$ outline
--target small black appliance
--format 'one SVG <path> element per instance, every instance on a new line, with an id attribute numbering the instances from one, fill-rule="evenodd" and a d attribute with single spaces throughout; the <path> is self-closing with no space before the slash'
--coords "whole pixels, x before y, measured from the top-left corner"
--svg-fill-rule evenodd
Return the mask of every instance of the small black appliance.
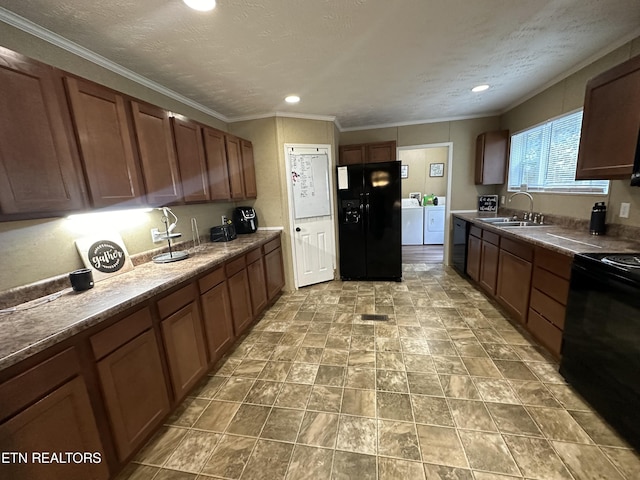
<path id="1" fill-rule="evenodd" d="M 591 235 L 604 235 L 606 231 L 606 226 L 605 222 L 606 218 L 606 206 L 604 202 L 596 202 L 592 210 L 589 230 Z"/>
<path id="2" fill-rule="evenodd" d="M 235 228 L 233 224 L 225 224 L 217 226 L 210 228 L 210 238 L 211 242 L 227 242 L 233 240 L 237 237 Z"/>
<path id="3" fill-rule="evenodd" d="M 253 207 L 244 206 L 234 208 L 233 217 L 233 223 L 238 234 L 247 234 L 256 232 L 258 227 L 258 217 Z"/>

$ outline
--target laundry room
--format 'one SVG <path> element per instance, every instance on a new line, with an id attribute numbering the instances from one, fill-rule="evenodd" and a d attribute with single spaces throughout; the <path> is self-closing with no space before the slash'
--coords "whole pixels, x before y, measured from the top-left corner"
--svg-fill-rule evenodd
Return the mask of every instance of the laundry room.
<path id="1" fill-rule="evenodd" d="M 428 263 L 429 258 L 442 258 L 444 238 L 444 226 L 447 189 L 447 171 L 450 146 L 441 144 L 400 148 L 398 154 L 401 162 L 402 190 L 402 229 L 403 263 L 411 263 L 413 258 L 420 263 Z"/>

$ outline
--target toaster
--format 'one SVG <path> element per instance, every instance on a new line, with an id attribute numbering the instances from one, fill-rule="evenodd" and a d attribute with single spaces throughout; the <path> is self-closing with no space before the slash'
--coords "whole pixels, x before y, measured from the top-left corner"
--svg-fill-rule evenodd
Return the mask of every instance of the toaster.
<path id="1" fill-rule="evenodd" d="M 224 224 L 210 228 L 210 238 L 211 242 L 227 242 L 237 238 L 235 226 L 232 224 Z"/>

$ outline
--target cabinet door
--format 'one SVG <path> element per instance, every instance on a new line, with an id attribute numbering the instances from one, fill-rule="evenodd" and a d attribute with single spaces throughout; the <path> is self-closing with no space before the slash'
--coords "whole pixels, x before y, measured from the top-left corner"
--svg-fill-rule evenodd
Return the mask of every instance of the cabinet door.
<path id="1" fill-rule="evenodd" d="M 235 335 L 239 336 L 246 330 L 252 321 L 251 300 L 247 272 L 245 268 L 229 278 L 228 283 L 231 306 Z"/>
<path id="2" fill-rule="evenodd" d="M 584 109 L 576 175 L 576 179 L 604 179 L 629 178 L 632 170 L 638 142 L 638 133 L 640 129 L 640 55 L 639 55 L 590 80 L 587 84 L 585 96 Z"/>
<path id="3" fill-rule="evenodd" d="M 201 300 L 203 312 L 203 316 L 210 356 L 210 362 L 213 363 L 220 358 L 228 349 L 232 344 L 235 339 L 233 329 L 233 319 L 227 286 L 227 282 L 224 281 L 201 295 Z"/>
<path id="4" fill-rule="evenodd" d="M 395 140 L 390 142 L 384 142 L 372 144 L 368 144 L 366 147 L 366 152 L 365 163 L 379 163 L 392 161 L 396 161 L 396 144 Z"/>
<path id="5" fill-rule="evenodd" d="M 122 96 L 94 83 L 65 77 L 76 127 L 82 160 L 84 164 L 91 199 L 93 207 L 103 207 L 115 205 L 142 205 L 146 202 L 143 196 L 143 189 L 133 148 L 132 137 L 127 118 L 124 100 Z"/>
<path id="6" fill-rule="evenodd" d="M 499 247 L 491 243 L 482 240 L 482 247 L 480 273 L 480 285 L 491 294 L 494 295 L 496 290 L 497 275 L 498 271 L 499 251 Z"/>
<path id="7" fill-rule="evenodd" d="M 480 264 L 482 252 L 482 240 L 479 238 L 472 235 L 468 235 L 467 258 L 466 270 L 469 277 L 478 282 L 480 278 Z"/>
<path id="8" fill-rule="evenodd" d="M 124 461 L 148 436 L 169 412 L 169 400 L 160 355 L 153 330 L 147 330 L 106 357 L 97 364 L 100 382 L 119 460 Z"/>
<path id="9" fill-rule="evenodd" d="M 256 177 L 252 143 L 246 140 L 241 140 L 242 168 L 244 183 L 244 192 L 245 198 L 257 198 Z"/>
<path id="10" fill-rule="evenodd" d="M 192 302 L 161 322 L 162 330 L 173 388 L 176 400 L 182 399 L 196 382 L 206 373 L 207 363 L 202 325 L 197 302 Z"/>
<path id="11" fill-rule="evenodd" d="M 230 189 L 232 199 L 240 199 L 244 197 L 244 181 L 242 173 L 242 164 L 240 144 L 240 140 L 236 137 L 229 135 L 225 135 L 225 143 L 226 147 Z"/>
<path id="12" fill-rule="evenodd" d="M 344 166 L 345 165 L 349 165 L 360 164 L 364 163 L 365 155 L 365 149 L 364 145 L 348 145 L 344 146 L 339 146 L 339 164 Z"/>
<path id="13" fill-rule="evenodd" d="M 265 273 L 263 261 L 262 257 L 247 266 L 247 272 L 249 281 L 251 300 L 252 310 L 254 315 L 260 314 L 267 304 L 267 292 L 265 282 Z"/>
<path id="14" fill-rule="evenodd" d="M 227 163 L 227 153 L 225 143 L 225 138 L 223 132 L 208 128 L 203 128 L 203 135 L 207 166 L 210 195 L 211 200 L 229 200 L 231 196 L 229 180 L 229 173 Z"/>
<path id="15" fill-rule="evenodd" d="M 61 76 L 53 68 L 27 59 L 19 54 L 0 48 L 0 110 L 2 114 L 0 118 L 0 214 L 73 211 L 85 207 L 84 183 L 74 136 L 69 115 Z"/>
<path id="16" fill-rule="evenodd" d="M 176 203 L 182 200 L 182 192 L 174 149 L 170 120 L 167 112 L 155 106 L 132 101 L 131 104 L 138 149 L 147 196 L 147 200 L 151 205 L 158 206 Z"/>
<path id="17" fill-rule="evenodd" d="M 4 479 L 58 479 L 81 480 L 91 479 L 104 480 L 110 477 L 102 445 L 85 385 L 81 377 L 75 377 L 17 415 L 0 425 L 0 452 L 22 452 L 29 456 L 26 463 L 15 462 L 2 464 L 0 468 Z M 77 452 L 80 456 L 87 452 L 93 455 L 91 461 L 38 463 L 32 460 L 32 455 L 42 452 L 56 452 Z"/>
<path id="18" fill-rule="evenodd" d="M 268 301 L 272 300 L 281 290 L 285 283 L 283 262 L 282 249 L 278 248 L 266 254 L 264 258 L 265 266 L 265 272 L 267 291 Z"/>
<path id="19" fill-rule="evenodd" d="M 499 257 L 498 277 L 496 293 L 498 298 L 501 302 L 512 314 L 518 320 L 522 323 L 526 323 L 527 314 L 529 306 L 529 302 L 531 283 L 532 267 L 532 263 L 527 261 L 504 250 L 500 250 Z"/>
<path id="20" fill-rule="evenodd" d="M 204 202 L 210 200 L 206 161 L 201 127 L 195 123 L 173 117 L 171 120 L 173 129 L 176 151 L 182 185 L 184 201 L 188 203 L 193 202 Z"/>
<path id="21" fill-rule="evenodd" d="M 504 131 L 486 132 L 478 136 L 476 142 L 475 184 L 491 185 L 498 184 L 504 184 L 505 180 L 509 135 L 509 131 Z"/>

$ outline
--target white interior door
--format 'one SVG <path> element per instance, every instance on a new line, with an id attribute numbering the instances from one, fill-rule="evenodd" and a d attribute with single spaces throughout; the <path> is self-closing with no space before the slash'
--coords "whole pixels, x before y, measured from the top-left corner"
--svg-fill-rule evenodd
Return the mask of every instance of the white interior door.
<path id="1" fill-rule="evenodd" d="M 297 281 L 297 286 L 301 287 L 334 279 L 334 265 L 335 259 L 333 238 L 334 226 L 332 217 L 314 217 L 296 220 L 294 227 L 294 235 Z"/>
<path id="2" fill-rule="evenodd" d="M 296 287 L 301 287 L 335 279 L 335 237 L 333 207 L 333 178 L 329 145 L 293 145 L 287 144 L 285 148 L 287 167 L 289 202 L 289 214 L 293 240 L 292 245 L 295 266 L 294 273 Z"/>

